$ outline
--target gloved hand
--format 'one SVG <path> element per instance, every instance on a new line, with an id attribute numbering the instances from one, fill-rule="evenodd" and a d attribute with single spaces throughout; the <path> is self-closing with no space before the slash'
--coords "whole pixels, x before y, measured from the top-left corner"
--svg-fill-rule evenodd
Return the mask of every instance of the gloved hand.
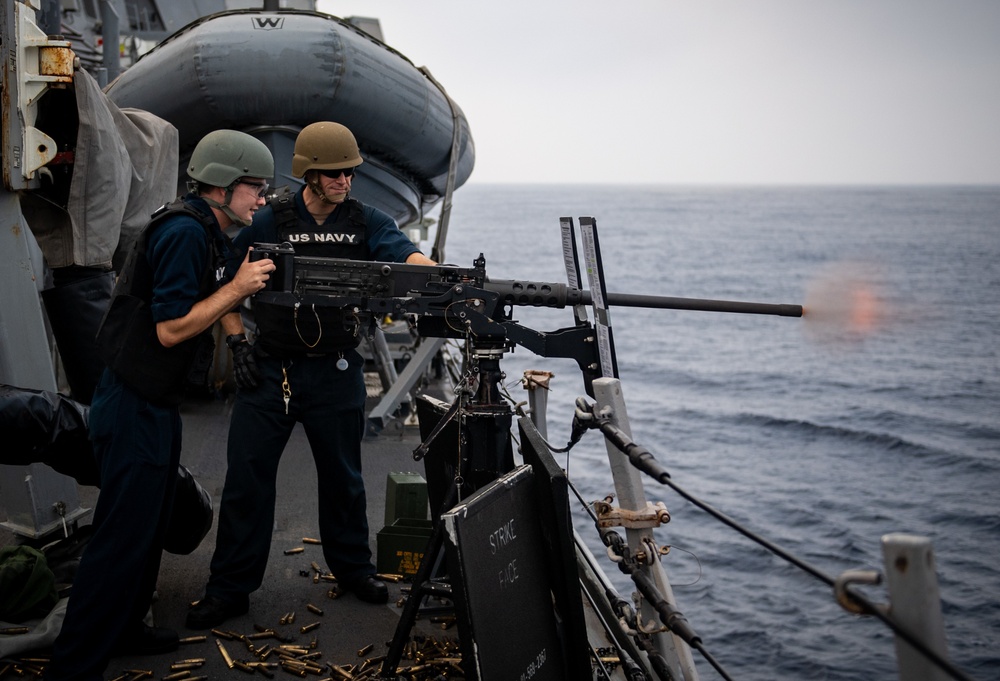
<path id="1" fill-rule="evenodd" d="M 229 336 L 226 341 L 232 353 L 233 359 L 233 371 L 234 379 L 239 389 L 244 390 L 251 390 L 257 387 L 261 378 L 253 351 L 253 347 L 243 334 Z"/>

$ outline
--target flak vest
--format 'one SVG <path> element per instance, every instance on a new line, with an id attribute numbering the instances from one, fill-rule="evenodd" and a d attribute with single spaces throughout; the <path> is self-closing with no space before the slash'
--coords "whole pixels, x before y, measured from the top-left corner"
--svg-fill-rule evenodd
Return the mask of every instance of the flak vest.
<path id="1" fill-rule="evenodd" d="M 293 295 L 279 302 L 266 302 L 254 299 L 253 307 L 259 345 L 266 353 L 280 357 L 339 353 L 356 347 L 365 334 L 364 327 L 369 315 L 356 315 L 337 306 L 298 305 Z M 297 256 L 342 258 L 356 260 L 371 260 L 371 254 L 367 241 L 368 231 L 362 203 L 349 197 L 338 210 L 335 221 L 321 225 L 302 219 L 295 207 L 294 194 L 286 193 L 275 197 L 270 201 L 278 231 L 279 241 L 292 244 Z"/>
<path id="2" fill-rule="evenodd" d="M 188 383 L 203 385 L 211 366 L 215 343 L 210 329 L 169 349 L 160 343 L 152 316 L 153 270 L 146 256 L 148 238 L 166 219 L 179 214 L 191 217 L 203 225 L 209 256 L 200 279 L 198 301 L 206 298 L 218 289 L 226 261 L 213 235 L 216 224 L 214 217 L 197 211 L 181 199 L 158 208 L 137 239 L 128 256 L 115 286 L 109 306 L 101 322 L 97 336 L 98 351 L 101 359 L 135 391 L 150 402 L 162 405 L 175 405 L 181 402 Z"/>

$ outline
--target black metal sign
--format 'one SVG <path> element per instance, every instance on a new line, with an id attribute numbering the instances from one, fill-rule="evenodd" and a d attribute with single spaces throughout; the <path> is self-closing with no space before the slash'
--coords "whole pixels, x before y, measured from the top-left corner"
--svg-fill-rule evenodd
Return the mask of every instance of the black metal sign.
<path id="1" fill-rule="evenodd" d="M 530 466 L 523 466 L 503 476 L 442 516 L 446 529 L 446 545 L 463 655 L 463 667 L 468 679 L 487 681 L 544 681 L 565 679 L 564 660 L 557 630 L 550 586 L 544 558 L 546 554 L 538 524 L 536 499 L 532 487 L 533 474 Z"/>

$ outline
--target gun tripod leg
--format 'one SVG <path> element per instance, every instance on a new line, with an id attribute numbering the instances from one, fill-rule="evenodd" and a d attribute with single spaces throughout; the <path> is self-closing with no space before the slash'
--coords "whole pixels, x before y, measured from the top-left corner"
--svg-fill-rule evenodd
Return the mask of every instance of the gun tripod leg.
<path id="1" fill-rule="evenodd" d="M 433 582 L 432 579 L 438 568 L 443 557 L 444 539 L 444 528 L 439 516 L 435 523 L 422 560 L 414 579 L 411 593 L 404 606 L 401 617 L 379 673 L 381 679 L 396 679 L 398 667 L 401 661 L 407 643 L 425 597 L 431 595 L 451 597 L 451 586 Z M 454 505 L 457 495 L 454 483 L 449 489 L 442 507 L 446 509 Z"/>

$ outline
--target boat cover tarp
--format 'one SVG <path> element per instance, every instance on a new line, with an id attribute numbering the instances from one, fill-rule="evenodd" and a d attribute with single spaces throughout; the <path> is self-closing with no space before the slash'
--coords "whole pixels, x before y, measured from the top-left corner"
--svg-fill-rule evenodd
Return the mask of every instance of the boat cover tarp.
<path id="1" fill-rule="evenodd" d="M 77 71 L 73 80 L 79 121 L 69 195 L 65 209 L 26 191 L 22 196 L 22 210 L 49 267 L 56 268 L 69 266 L 106 267 L 122 263 L 128 248 L 155 209 L 175 197 L 178 171 L 178 134 L 175 127 L 163 119 L 140 109 L 120 108 L 101 91 L 96 81 L 86 71 Z"/>

